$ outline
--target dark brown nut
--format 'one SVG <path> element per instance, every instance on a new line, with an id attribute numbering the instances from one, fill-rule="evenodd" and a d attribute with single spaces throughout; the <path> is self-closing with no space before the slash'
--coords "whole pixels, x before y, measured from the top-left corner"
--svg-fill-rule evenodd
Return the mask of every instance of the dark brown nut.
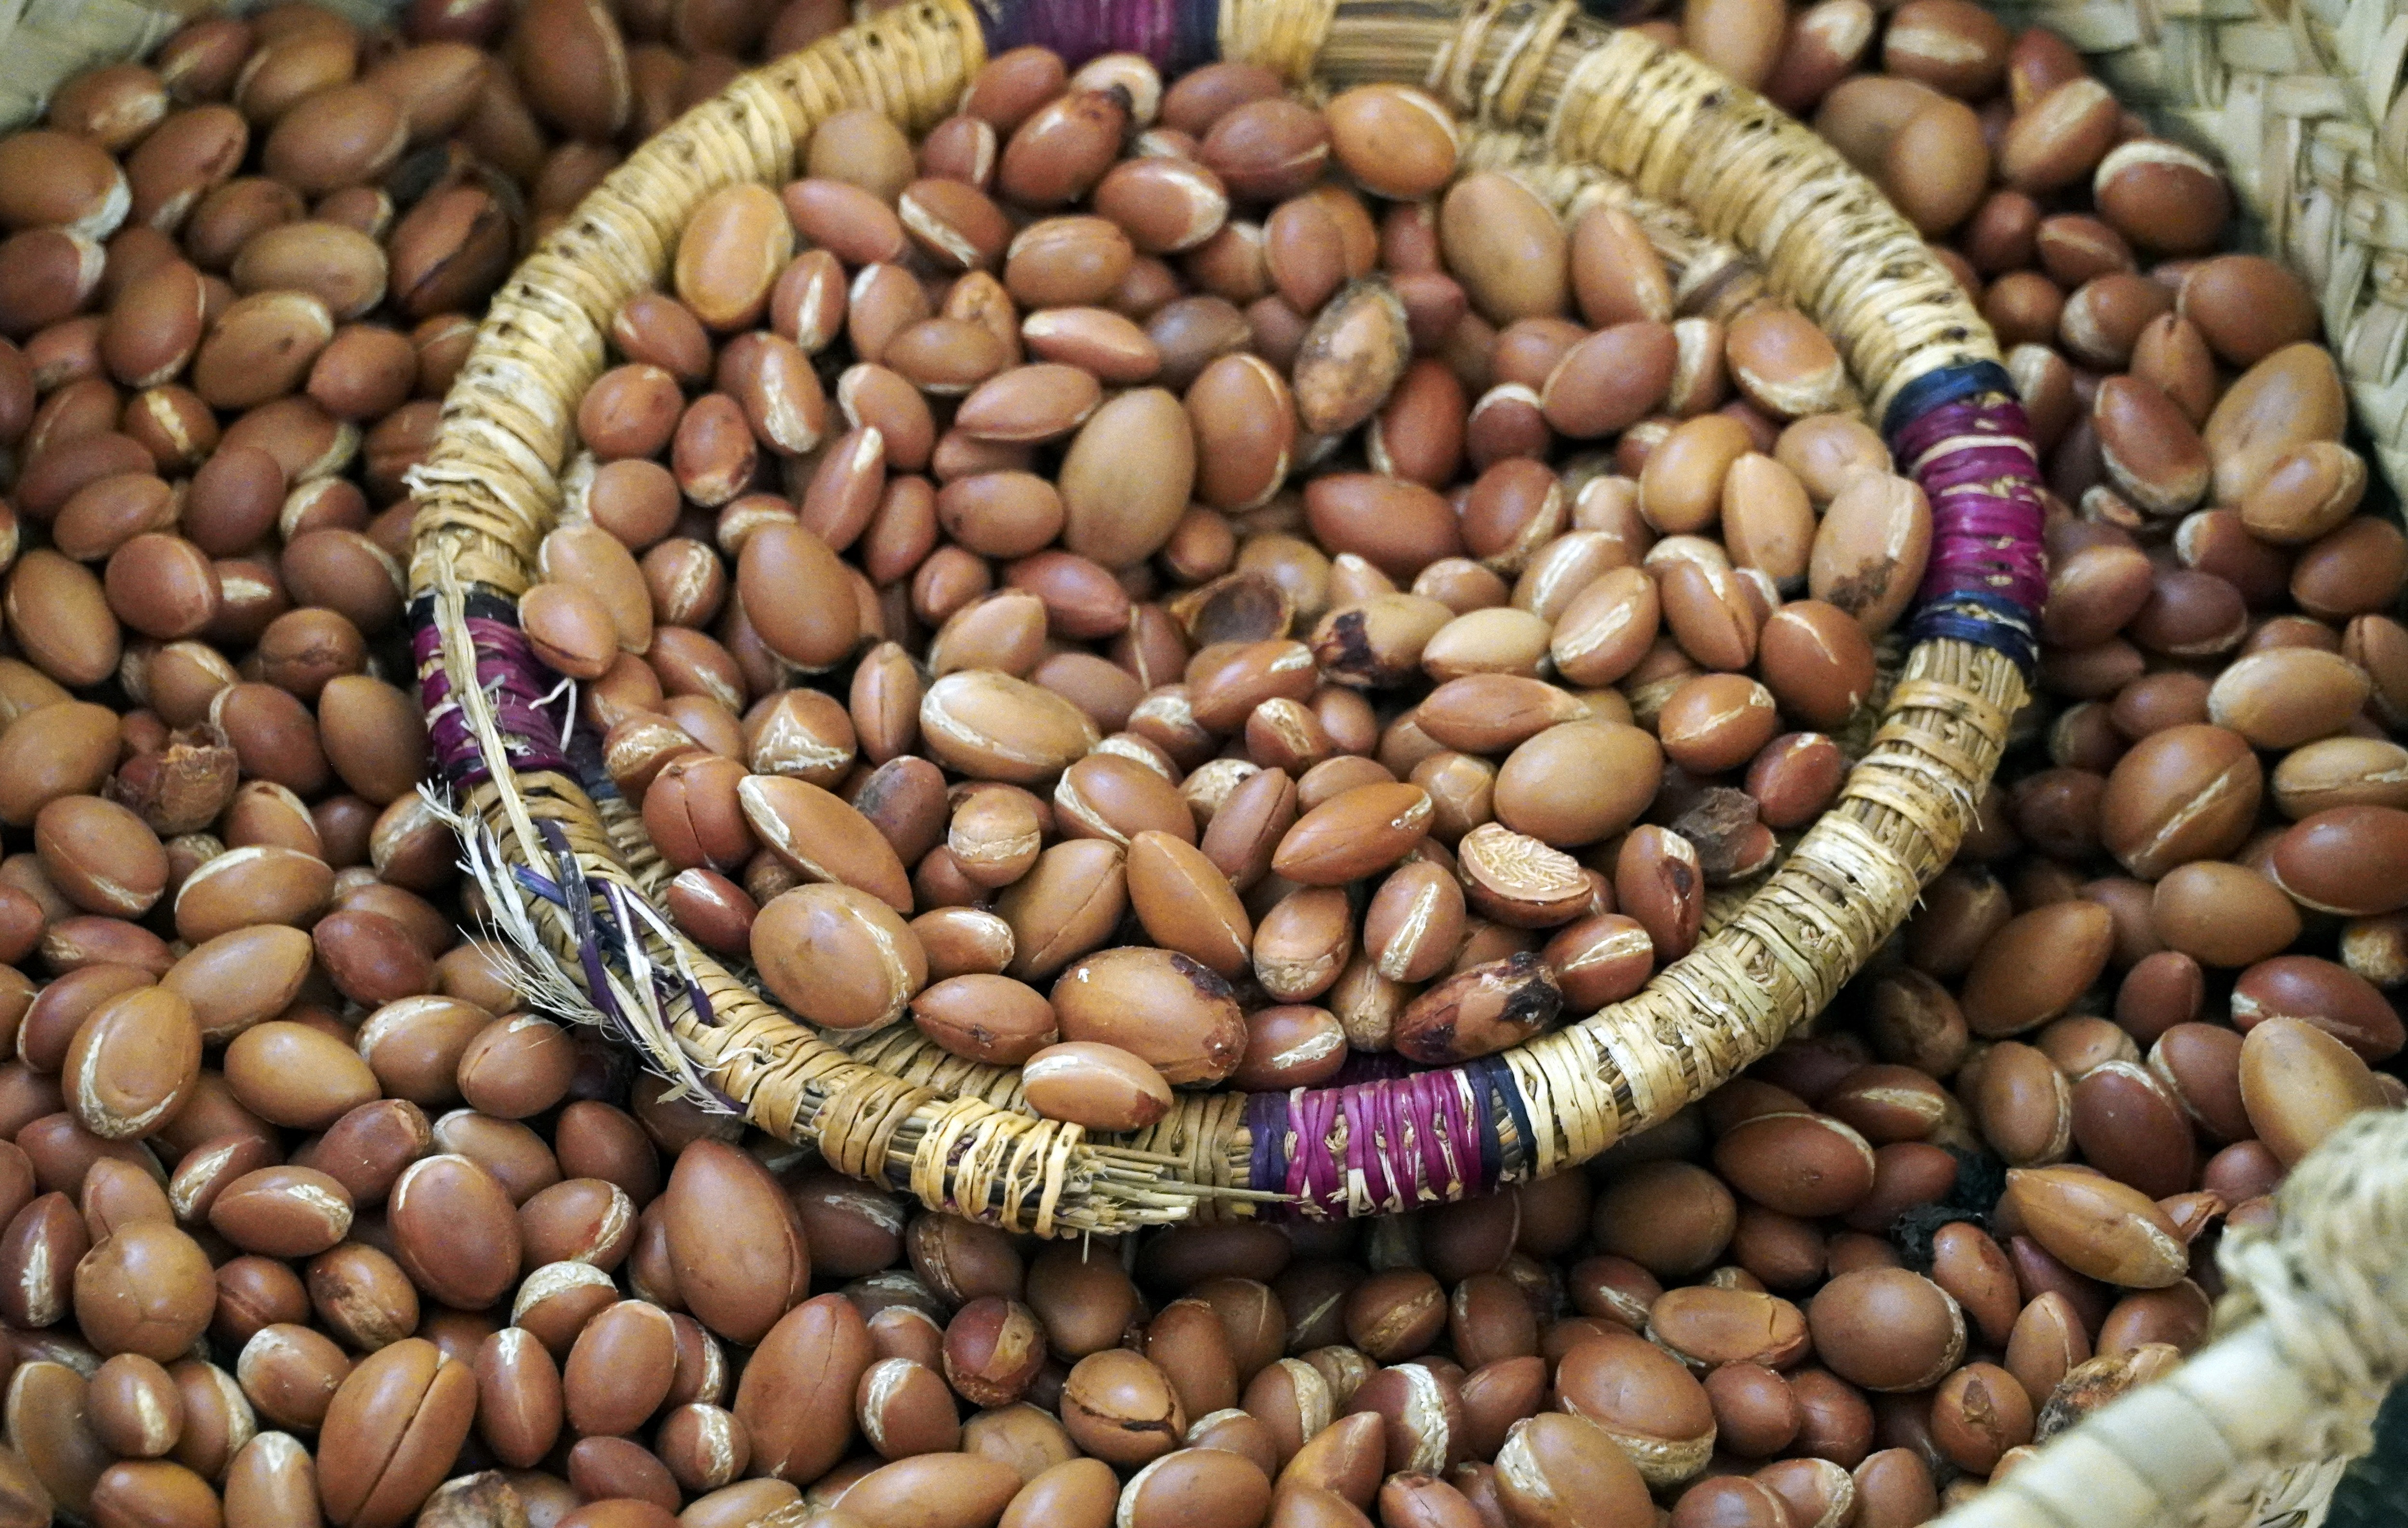
<path id="1" fill-rule="evenodd" d="M 1247 1016 L 1248 1037 L 1247 1052 L 1229 1080 L 1249 1092 L 1316 1086 L 1333 1077 L 1345 1062 L 1349 1047 L 1344 1028 L 1326 1009 L 1306 1005 L 1283 1005 L 1258 1010 Z"/>
<path id="2" fill-rule="evenodd" d="M 16 235 L 0 245 L 0 323 L 13 338 L 24 339 L 79 314 L 101 288 L 108 255 L 101 242 L 60 229 L 38 229 Z M 14 413 L 14 434 L 22 436 L 33 415 L 31 384 L 37 381 L 28 359 L 18 358 L 19 382 L 27 389 L 23 406 Z M 164 284 L 158 297 L 167 296 L 168 287 Z M 102 335 L 105 342 L 109 326 L 104 325 Z"/>
<path id="3" fill-rule="evenodd" d="M 1715 1165 L 1740 1192 L 1778 1212 L 1803 1217 L 1844 1213 L 1871 1188 L 1874 1159 L 1870 1145 L 1853 1129 L 1834 1118 L 1814 1114 L 1775 1113 L 1756 1117 L 1729 1129 L 1714 1146 Z"/>
<path id="4" fill-rule="evenodd" d="M 483 1309 L 508 1290 L 517 1276 L 520 1255 L 519 1219 L 502 1184 L 477 1163 L 463 1156 L 444 1154 L 422 1158 L 403 1170 L 392 1188 L 387 1215 L 395 1255 L 417 1285 L 441 1303 L 465 1310 Z"/>
<path id="5" fill-rule="evenodd" d="M 2243 1031 L 2270 1017 L 2300 1017 L 2317 1024 L 2372 1063 L 2387 1060 L 2402 1046 L 2401 1025 L 2386 1002 L 2366 979 L 2344 966 L 2314 957 L 2286 955 L 2258 961 L 2242 973 L 2233 989 L 2232 1017 Z"/>
<path id="6" fill-rule="evenodd" d="M 154 1458 L 166 1453 L 179 1441 L 183 1422 L 182 1397 L 172 1377 L 155 1361 L 134 1354 L 120 1354 L 101 1363 L 93 1375 L 85 1395 L 86 1417 L 98 1439 L 121 1458 Z"/>
<path id="7" fill-rule="evenodd" d="M 325 1250 L 340 1242 L 352 1224 L 351 1198 L 340 1183 L 324 1174 L 298 1166 L 264 1167 L 234 1179 L 214 1195 L 208 1211 L 210 1226 L 245 1251 L 280 1258 L 308 1257 Z"/>
<path id="8" fill-rule="evenodd" d="M 2114 945 L 2114 918 L 2098 903 L 2078 901 L 2037 908 L 2010 923 L 1984 944 L 1960 997 L 1965 1016 L 1974 1033 L 1991 1039 L 2022 1032 L 2064 1013 L 2102 973 Z"/>
<path id="9" fill-rule="evenodd" d="M 1717 774 L 1737 769 L 1753 759 L 1779 728 L 1777 706 L 1770 690 L 1740 673 L 1706 673 L 1684 679 L 1665 701 L 1656 719 L 1656 731 L 1666 756 L 1683 769 L 1696 775 Z"/>
<path id="10" fill-rule="evenodd" d="M 14 1323 L 30 1330 L 55 1324 L 68 1314 L 75 1269 L 92 1244 L 89 1227 L 66 1194 L 54 1192 L 31 1200 L 13 1216 L 0 1240 L 0 1272 L 7 1275 L 6 1286 L 0 1286 L 0 1312 Z"/>
<path id="11" fill-rule="evenodd" d="M 2295 823 L 2275 843 L 2271 858 L 2272 877 L 2293 899 L 2307 907 L 2347 916 L 2368 916 L 2390 912 L 2408 903 L 2408 884 L 2396 870 L 2396 850 L 2408 837 L 2408 811 L 2384 806 L 2354 805 L 2329 808 Z"/>
<path id="12" fill-rule="evenodd" d="M 1095 1130 L 1118 1132 L 1141 1129 L 1162 1117 L 1172 1103 L 1169 1088 L 1158 1072 L 1139 1058 L 1115 1046 L 1091 1042 L 1066 1042 L 1042 1048 L 1022 1064 L 1022 1084 L 1031 1107 L 1043 1117 L 1067 1120 Z"/>
<path id="13" fill-rule="evenodd" d="M 749 1156 L 719 1142 L 704 1139 L 681 1151 L 664 1197 L 670 1261 L 676 1269 L 680 1295 L 699 1320 L 733 1341 L 758 1341 L 808 1290 L 810 1264 L 800 1230 L 773 1178 Z"/>
<path id="14" fill-rule="evenodd" d="M 2180 1279 L 2187 1269 L 2188 1252 L 2161 1209 L 2138 1190 L 2099 1175 L 2065 1168 L 2011 1169 L 2006 1202 L 2022 1218 L 2027 1233 L 2073 1271 L 2128 1288 L 2160 1289 Z"/>
<path id="15" fill-rule="evenodd" d="M 305 292 L 278 290 L 240 298 L 215 320 L 194 356 L 192 375 L 194 390 L 218 409 L 248 409 L 294 391 L 335 332 L 335 317 L 321 299 Z"/>

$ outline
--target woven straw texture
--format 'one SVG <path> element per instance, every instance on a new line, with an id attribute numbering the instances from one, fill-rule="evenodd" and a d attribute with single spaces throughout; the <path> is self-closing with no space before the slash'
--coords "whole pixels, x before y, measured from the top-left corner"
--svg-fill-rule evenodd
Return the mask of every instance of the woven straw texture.
<path id="1" fill-rule="evenodd" d="M 2043 25 L 2070 40 L 2119 95 L 2166 135 L 2214 156 L 2229 169 L 2247 221 L 2240 241 L 2283 260 L 2310 282 L 2366 440 L 2395 489 L 2408 485 L 2408 8 L 2393 0 L 2314 0 L 2286 7 L 2272 0 L 2025 0 L 1990 7 L 2013 25 Z M 2179 1374 L 2172 1387 L 2236 1414 L 2206 1427 L 2161 1415 L 2079 1429 L 2050 1459 L 2121 1449 L 2157 1482 L 2145 1497 L 2093 1488 L 2119 1473 L 2076 1457 L 1944 1520 L 1949 1528 L 2083 1528 L 2093 1523 L 2309 1528 L 2329 1509 L 2335 1528 L 2396 1528 L 2408 1522 L 2408 1387 L 2396 1391 L 2379 1425 L 2377 1405 L 2408 1370 L 2399 1325 L 2408 1311 L 2401 1264 L 2405 1132 L 2394 1121 L 2358 1123 L 2284 1191 L 2285 1214 L 2321 1218 L 2320 1229 L 2286 1231 L 2283 1245 L 2309 1253 L 2297 1274 L 2262 1246 L 2229 1264 L 2265 1297 L 2258 1275 L 2271 1272 L 2280 1290 L 2317 1277 L 2330 1283 L 2312 1334 L 2276 1322 L 2218 1346 L 2218 1369 L 2202 1358 Z M 2288 1463 L 2264 1472 L 2248 1464 L 2219 1485 L 2227 1459 L 2247 1460 L 2251 1434 L 2262 1427 Z M 2312 1195 L 2340 1179 L 2352 1194 L 2325 1205 Z M 2307 1376 L 2308 1403 L 2286 1388 Z M 2290 1377 L 2257 1366 L 2288 1360 Z M 2344 1463 L 2375 1449 L 2344 1478 Z"/>
<path id="2" fill-rule="evenodd" d="M 255 8 L 260 0 L 221 5 L 203 0 L 0 0 L 0 131 L 13 130 L 36 120 L 57 83 L 91 65 L 140 57 L 192 17 L 212 11 L 243 11 Z M 384 20 L 398 8 L 398 0 L 314 0 L 323 7 L 363 23 Z"/>
<path id="3" fill-rule="evenodd" d="M 784 179 L 812 124 L 841 106 L 871 105 L 917 128 L 941 115 L 982 54 L 977 17 L 950 3 L 899 9 L 743 79 L 647 145 L 602 185 L 500 293 L 415 486 L 423 508 L 412 575 L 430 718 L 449 755 L 480 880 L 544 999 L 635 1039 L 661 1071 L 854 1173 L 910 1189 L 927 1203 L 1011 1225 L 1062 1232 L 1186 1216 L 1200 1190 L 1215 1211 L 1252 1208 L 1262 1189 L 1305 1185 L 1319 1213 L 1380 1214 L 1584 1160 L 1727 1080 L 1830 999 L 1952 855 L 2025 692 L 2014 661 L 1973 641 L 1926 641 L 1911 655 L 1848 793 L 1734 916 L 1636 998 L 1510 1053 L 1449 1073 L 1303 1095 L 1275 1119 L 1240 1094 L 1194 1096 L 1123 1149 L 1020 1113 L 1016 1074 L 965 1065 L 898 1031 L 845 1055 L 679 936 L 644 901 L 662 872 L 633 814 L 552 730 L 506 604 L 532 581 L 535 547 L 557 516 L 575 401 L 604 365 L 603 329 L 622 300 L 658 282 L 691 209 L 717 186 Z M 1466 11 L 1430 0 L 1360 0 L 1324 10 L 1277 0 L 1241 0 L 1220 10 L 1221 50 L 1332 89 L 1369 78 L 1425 79 L 1491 127 L 1541 133 L 1554 161 L 1592 165 L 1685 213 L 1654 220 L 1697 261 L 1731 243 L 1835 336 L 1879 413 L 1910 384 L 1939 384 L 1996 354 L 1985 327 L 1908 226 L 1818 138 L 1692 60 L 1582 19 L 1573 5 L 1513 1 Z"/>
<path id="4" fill-rule="evenodd" d="M 2346 1462 L 2369 1449 L 2371 1423 L 2385 1389 L 2408 1370 L 2408 1114 L 2387 1110 L 2355 1117 L 2297 1168 L 2277 1193 L 2280 1228 L 2270 1233 L 2231 1232 L 2218 1251 L 2230 1288 L 2216 1315 L 2216 1340 L 2163 1380 L 2132 1391 L 2043 1447 L 2037 1457 L 1940 1522 L 1948 1528 L 2303 1528 L 2321 1521 Z M 2395 1499 L 2361 1522 L 2400 1523 L 2408 1506 Z"/>
<path id="5" fill-rule="evenodd" d="M 2082 50 L 2100 76 L 2161 131 L 2223 161 L 2255 223 L 2248 239 L 2299 271 L 2319 296 L 2327 334 L 2379 461 L 2395 485 L 2408 482 L 2408 7 L 2394 0 L 2016 0 L 1991 7 L 2012 23 L 2046 25 Z"/>

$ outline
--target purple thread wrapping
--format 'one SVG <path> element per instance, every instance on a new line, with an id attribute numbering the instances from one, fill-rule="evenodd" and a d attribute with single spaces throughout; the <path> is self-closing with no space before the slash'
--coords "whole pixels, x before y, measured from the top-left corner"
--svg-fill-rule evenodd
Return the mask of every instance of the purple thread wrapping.
<path id="1" fill-rule="evenodd" d="M 1440 1192 L 1493 1187 L 1497 1161 L 1480 1148 L 1470 1106 L 1452 1070 L 1437 1070 L 1354 1086 L 1296 1090 L 1288 1095 L 1288 1120 L 1295 1137 L 1281 1187 L 1303 1204 L 1342 1217 L 1351 1199 L 1349 1186 L 1359 1177 L 1365 1197 L 1375 1205 L 1394 1203 L 1408 1207 L 1422 1202 L 1425 1189 Z M 1329 1131 L 1341 1117 L 1348 1130 L 1342 1159 L 1328 1147 Z"/>
<path id="2" fill-rule="evenodd" d="M 1019 0 L 1006 5 L 992 30 L 995 51 L 1024 45 L 1043 46 L 1077 62 L 1112 51 L 1139 52 L 1160 65 L 1168 65 L 1179 51 L 1181 0 Z"/>
<path id="3" fill-rule="evenodd" d="M 1919 596 L 1924 603 L 1964 592 L 2006 598 L 2028 612 L 2038 612 L 2048 588 L 2042 533 L 2044 518 L 2037 460 L 2028 445 L 2029 426 L 2019 402 L 2000 395 L 1987 394 L 1930 411 L 1898 431 L 1895 448 L 1930 500 L 1934 517 L 1933 549 Z"/>
<path id="4" fill-rule="evenodd" d="M 561 684 L 536 657 L 530 642 L 513 624 L 497 618 L 471 616 L 466 620 L 477 656 L 477 681 L 488 697 L 513 770 L 566 770 L 569 761 L 557 743 L 570 718 L 567 694 L 545 700 Z M 452 696 L 452 678 L 440 654 L 441 637 L 431 619 L 413 633 L 413 652 L 420 670 L 421 707 L 427 719 L 431 750 L 447 779 L 455 785 L 476 784 L 491 777 L 476 736 Z"/>

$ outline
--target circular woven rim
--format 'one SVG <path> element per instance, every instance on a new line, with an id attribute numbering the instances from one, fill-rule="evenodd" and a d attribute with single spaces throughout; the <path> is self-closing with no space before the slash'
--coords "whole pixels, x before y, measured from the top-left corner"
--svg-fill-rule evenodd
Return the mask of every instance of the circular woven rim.
<path id="1" fill-rule="evenodd" d="M 1381 1214 L 1542 1175 L 1585 1159 L 1719 1085 L 1828 1002 L 1953 854 L 2002 750 L 2030 652 L 2041 506 L 2033 454 L 1986 327 L 1913 229 L 1818 137 L 1693 59 L 1584 19 L 1573 4 L 1513 0 L 1465 9 L 1430 0 L 1236 1 L 1198 11 L 1189 0 L 1133 0 L 1105 13 L 1105 43 L 1141 44 L 1168 68 L 1198 62 L 1198 36 L 1315 88 L 1396 79 L 1430 87 L 1485 127 L 1535 134 L 1541 163 L 1522 168 L 1539 185 L 1591 166 L 1665 208 L 1701 249 L 1726 239 L 1832 335 L 1935 507 L 1935 546 L 1911 653 L 1842 798 L 1725 921 L 1638 995 L 1510 1051 L 1449 1070 L 1291 1094 L 1188 1094 L 1160 1125 L 1110 1146 L 1021 1109 L 1015 1073 L 947 1058 L 903 1030 L 845 1052 L 826 1044 L 689 943 L 646 900 L 663 872 L 634 813 L 607 788 L 590 738 L 564 748 L 509 611 L 558 509 L 576 400 L 605 363 L 604 333 L 621 300 L 659 283 L 685 216 L 710 190 L 741 180 L 782 183 L 812 125 L 838 108 L 866 105 L 922 130 L 945 114 L 989 49 L 1055 37 L 1041 5 L 982 14 L 954 0 L 929 0 L 855 27 L 742 78 L 642 147 L 605 180 L 498 293 L 414 487 L 421 505 L 411 578 L 423 699 L 471 856 L 502 930 L 529 959 L 532 996 L 633 1039 L 658 1070 L 782 1137 L 813 1144 L 839 1169 L 910 1189 L 929 1205 L 1054 1233 L 1258 1208 L 1272 1195 L 1321 1215 Z"/>

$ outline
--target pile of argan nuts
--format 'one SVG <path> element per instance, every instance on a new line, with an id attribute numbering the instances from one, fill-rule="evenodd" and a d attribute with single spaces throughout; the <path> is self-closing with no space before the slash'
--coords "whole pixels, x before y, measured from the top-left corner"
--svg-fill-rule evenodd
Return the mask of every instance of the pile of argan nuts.
<path id="1" fill-rule="evenodd" d="M 17 1059 L 0 1066 L 0 1526 L 74 1517 L 108 1528 L 1905 1528 L 2203 1339 L 2216 1238 L 2348 1111 L 2395 1103 L 2408 918 L 2408 636 L 2393 618 L 2408 549 L 2372 516 L 2307 294 L 2266 261 L 2210 259 L 2229 198 L 2213 168 L 2138 130 L 2044 34 L 2014 39 L 1966 2 L 1698 0 L 1686 41 L 1816 122 L 1967 267 L 2050 448 L 2055 596 L 2031 735 L 1959 865 L 1813 1036 L 1583 1172 L 1371 1224 L 1233 1224 L 1047 1245 L 929 1213 L 679 1101 L 598 1037 L 524 1014 L 505 969 L 460 935 L 451 836 L 409 791 L 424 755 L 399 622 L 414 464 L 483 300 L 528 242 L 673 111 L 848 18 L 820 0 L 418 0 L 388 36 L 294 6 L 192 24 L 152 59 L 71 80 L 43 131 L 1 140 L 0 437 L 15 442 L 0 698 L 0 955 Z M 1828 801 L 1929 542 L 1928 510 L 1862 422 L 1829 341 L 1795 312 L 1677 287 L 1628 215 L 1599 206 L 1568 223 L 1505 176 L 1453 177 L 1458 131 L 1434 101 L 1385 86 L 1300 106 L 1260 71 L 1222 65 L 1169 84 L 1125 56 L 1080 71 L 1031 50 L 998 58 L 921 146 L 860 112 L 822 127 L 791 185 L 714 195 L 679 245 L 670 290 L 628 303 L 524 621 L 673 867 L 673 915 L 816 1024 L 866 1033 L 904 1017 L 947 1052 L 1023 1069 L 1036 1108 L 1111 1129 L 1158 1118 L 1178 1085 L 1289 1088 L 1479 1056 L 1627 995 L 1696 940 L 1706 887 L 1746 884 Z"/>

